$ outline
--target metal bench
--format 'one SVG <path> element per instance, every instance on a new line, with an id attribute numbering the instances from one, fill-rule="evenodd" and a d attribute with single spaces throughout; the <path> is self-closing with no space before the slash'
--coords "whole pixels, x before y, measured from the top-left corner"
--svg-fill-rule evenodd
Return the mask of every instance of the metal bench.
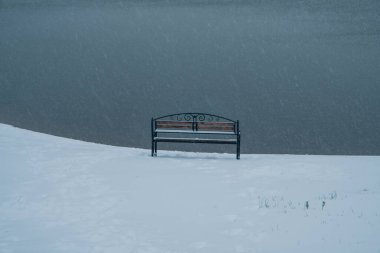
<path id="1" fill-rule="evenodd" d="M 227 118 L 215 115 L 202 113 L 181 113 L 179 114 L 174 114 L 163 116 L 156 118 L 152 118 L 151 122 L 152 140 L 152 156 L 157 156 L 157 143 L 160 142 L 185 143 L 199 143 L 222 144 L 236 144 L 236 159 L 240 159 L 240 139 L 239 120 L 235 121 Z"/>

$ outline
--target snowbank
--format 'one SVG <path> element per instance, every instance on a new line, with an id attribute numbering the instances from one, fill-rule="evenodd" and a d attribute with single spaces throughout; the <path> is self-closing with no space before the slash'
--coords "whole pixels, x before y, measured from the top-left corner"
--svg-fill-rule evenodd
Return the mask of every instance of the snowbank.
<path id="1" fill-rule="evenodd" d="M 243 155 L 241 160 L 237 161 L 233 154 L 214 154 L 159 151 L 159 157 L 151 158 L 149 150 L 114 147 L 89 143 L 56 137 L 24 130 L 0 124 L 0 252 L 150 252 L 154 253 L 175 252 L 293 252 L 380 252 L 378 236 L 380 229 L 380 157 L 308 156 L 278 155 Z"/>

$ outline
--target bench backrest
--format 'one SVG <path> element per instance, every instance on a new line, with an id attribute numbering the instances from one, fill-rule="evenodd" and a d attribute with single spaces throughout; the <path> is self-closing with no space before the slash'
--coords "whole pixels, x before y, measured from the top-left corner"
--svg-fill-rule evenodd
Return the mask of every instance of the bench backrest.
<path id="1" fill-rule="evenodd" d="M 239 130 L 238 121 L 234 121 L 220 116 L 198 113 L 185 113 L 179 114 L 169 115 L 157 118 L 152 120 L 152 128 L 155 130 L 164 130 L 187 131 L 191 131 L 195 132 L 199 131 L 208 132 L 219 132 L 238 133 Z"/>

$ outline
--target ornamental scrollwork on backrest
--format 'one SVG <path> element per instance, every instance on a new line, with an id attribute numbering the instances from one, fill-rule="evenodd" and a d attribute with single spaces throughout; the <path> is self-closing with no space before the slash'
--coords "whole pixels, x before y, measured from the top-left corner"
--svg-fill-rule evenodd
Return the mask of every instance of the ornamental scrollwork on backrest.
<path id="1" fill-rule="evenodd" d="M 231 122 L 236 122 L 227 118 L 215 115 L 203 113 L 179 113 L 181 114 L 176 114 L 168 115 L 157 118 L 155 119 L 168 119 L 173 121 L 188 122 L 222 122 L 226 121 Z"/>

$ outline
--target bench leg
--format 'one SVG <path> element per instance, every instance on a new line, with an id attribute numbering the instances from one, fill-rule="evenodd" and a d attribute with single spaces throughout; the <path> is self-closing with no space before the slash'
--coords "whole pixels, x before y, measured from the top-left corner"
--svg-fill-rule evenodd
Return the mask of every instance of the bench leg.
<path id="1" fill-rule="evenodd" d="M 237 146 L 236 155 L 236 159 L 238 159 L 239 161 L 240 157 L 240 135 L 238 135 L 237 140 Z"/>
<path id="2" fill-rule="evenodd" d="M 152 141 L 152 148 L 151 153 L 152 157 L 155 156 L 157 156 L 157 142 L 156 141 Z"/>

